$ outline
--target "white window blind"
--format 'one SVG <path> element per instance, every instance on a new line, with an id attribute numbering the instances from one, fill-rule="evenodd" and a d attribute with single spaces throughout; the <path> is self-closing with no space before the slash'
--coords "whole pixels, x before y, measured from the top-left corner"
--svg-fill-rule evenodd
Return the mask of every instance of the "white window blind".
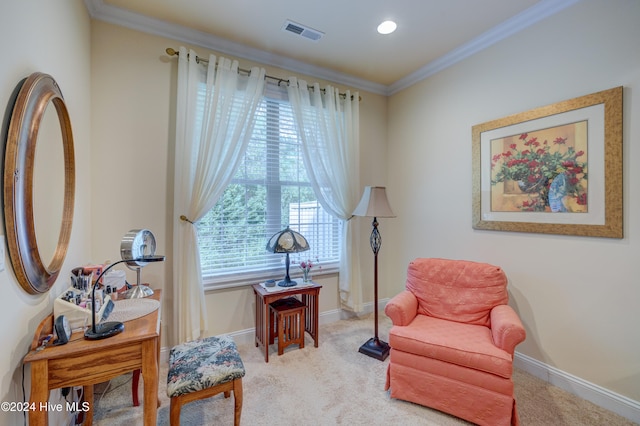
<path id="1" fill-rule="evenodd" d="M 320 262 L 323 267 L 338 264 L 340 253 L 341 224 L 320 206 L 309 182 L 302 158 L 300 142 L 296 131 L 290 104 L 284 100 L 265 97 L 259 106 L 253 135 L 238 171 L 218 202 L 197 224 L 203 279 L 206 287 L 221 286 L 231 281 L 240 281 L 254 277 L 263 277 L 283 272 L 285 255 L 267 252 L 265 247 L 269 237 L 288 226 L 304 235 L 309 242 L 310 251 L 291 255 L 291 275 L 295 277 L 298 270 L 295 262 L 309 259 Z"/>

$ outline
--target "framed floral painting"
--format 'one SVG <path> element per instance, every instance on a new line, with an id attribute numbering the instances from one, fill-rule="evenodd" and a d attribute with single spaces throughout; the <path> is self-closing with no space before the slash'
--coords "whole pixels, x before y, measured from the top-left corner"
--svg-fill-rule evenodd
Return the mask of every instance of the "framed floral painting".
<path id="1" fill-rule="evenodd" d="M 558 103 L 473 126 L 472 131 L 473 153 L 473 229 L 623 238 L 622 199 L 622 86 Z"/>

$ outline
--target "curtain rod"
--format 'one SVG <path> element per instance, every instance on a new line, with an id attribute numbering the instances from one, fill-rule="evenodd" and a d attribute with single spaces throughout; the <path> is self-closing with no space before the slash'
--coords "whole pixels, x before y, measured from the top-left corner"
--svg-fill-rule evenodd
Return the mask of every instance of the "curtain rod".
<path id="1" fill-rule="evenodd" d="M 265 75 L 265 79 L 269 79 L 277 82 L 278 87 L 283 83 L 289 83 L 289 79 L 284 79 L 267 75 Z M 170 56 L 179 56 L 179 52 L 174 49 L 169 47 L 164 51 Z M 210 62 L 207 59 L 196 56 L 196 63 L 206 63 Z M 250 74 L 250 70 L 243 69 L 238 67 L 238 71 L 244 73 L 248 75 Z M 346 98 L 346 93 L 339 93 L 340 97 Z M 325 93 L 327 91 L 323 88 L 320 88 L 321 92 Z M 309 88 L 313 91 L 313 86 Z M 359 101 L 361 101 L 361 97 L 359 97 Z M 353 94 L 350 98 L 353 99 Z"/>

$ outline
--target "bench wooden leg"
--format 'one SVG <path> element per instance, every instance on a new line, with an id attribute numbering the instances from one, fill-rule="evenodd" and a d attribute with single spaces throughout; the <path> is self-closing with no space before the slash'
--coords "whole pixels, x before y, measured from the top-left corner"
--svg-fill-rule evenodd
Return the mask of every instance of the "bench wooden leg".
<path id="1" fill-rule="evenodd" d="M 180 417 L 181 405 L 179 397 L 173 397 L 170 401 L 170 426 L 180 426 Z"/>
<path id="2" fill-rule="evenodd" d="M 224 392 L 225 397 L 229 397 L 232 390 L 234 397 L 234 426 L 239 426 L 243 401 L 242 379 L 239 378 L 226 383 L 206 389 L 174 397 L 170 399 L 170 426 L 180 426 L 180 414 L 182 406 L 190 402 L 210 397 L 222 392 Z"/>
<path id="3" fill-rule="evenodd" d="M 234 403 L 234 426 L 239 426 L 240 424 L 241 415 L 243 402 L 243 395 L 242 378 L 233 381 Z"/>

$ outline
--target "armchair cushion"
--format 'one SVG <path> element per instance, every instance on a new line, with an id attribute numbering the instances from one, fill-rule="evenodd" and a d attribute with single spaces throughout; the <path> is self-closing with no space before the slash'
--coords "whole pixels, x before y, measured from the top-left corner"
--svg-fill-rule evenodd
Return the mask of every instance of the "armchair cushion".
<path id="1" fill-rule="evenodd" d="M 389 344 L 395 350 L 409 353 L 497 375 L 509 379 L 512 373 L 512 355 L 494 345 L 491 330 L 484 326 L 454 322 L 421 315 L 417 315 L 410 325 L 402 327 L 394 326 L 389 335 Z"/>
<path id="2" fill-rule="evenodd" d="M 460 260 L 455 261 L 447 259 L 428 258 L 418 259 L 410 263 L 407 274 L 406 289 L 412 292 L 418 300 L 418 314 L 425 315 L 446 320 L 478 325 L 489 326 L 491 307 L 508 303 L 508 294 L 506 289 L 507 279 L 503 271 L 500 267 L 482 263 Z"/>

